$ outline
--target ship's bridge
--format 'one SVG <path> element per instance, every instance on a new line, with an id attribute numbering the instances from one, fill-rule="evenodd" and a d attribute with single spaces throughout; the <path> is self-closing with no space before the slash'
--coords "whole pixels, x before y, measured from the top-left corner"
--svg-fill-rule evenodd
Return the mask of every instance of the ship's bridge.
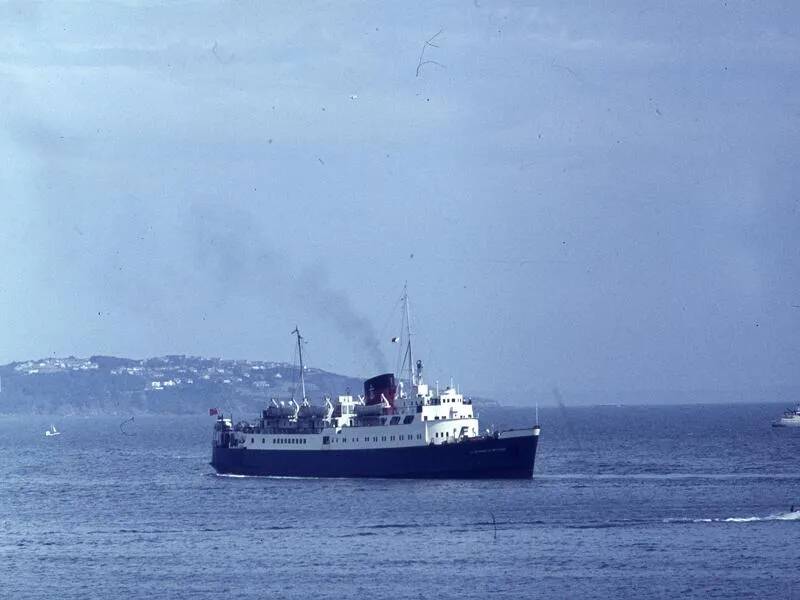
<path id="1" fill-rule="evenodd" d="M 473 412 L 472 401 L 463 397 L 454 387 L 450 386 L 437 395 L 433 395 L 429 392 L 423 395 L 419 395 L 421 402 L 421 411 L 423 420 L 433 420 L 473 418 Z M 422 387 L 418 385 L 417 388 Z"/>

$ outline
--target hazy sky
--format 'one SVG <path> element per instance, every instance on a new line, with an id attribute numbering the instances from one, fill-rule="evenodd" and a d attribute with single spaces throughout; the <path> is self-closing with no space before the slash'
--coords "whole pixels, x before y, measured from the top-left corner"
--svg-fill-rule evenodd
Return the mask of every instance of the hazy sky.
<path id="1" fill-rule="evenodd" d="M 417 329 L 416 347 L 433 377 L 455 376 L 466 392 L 526 394 L 530 390 L 740 389 L 800 385 L 800 12 L 797 2 L 511 3 L 471 0 L 447 3 L 378 3 L 153 2 L 2 3 L 0 9 L 0 362 L 52 355 L 112 354 L 139 357 L 169 353 L 291 360 L 293 327 L 301 325 L 312 365 L 355 375 L 369 375 L 396 362 L 390 338 L 399 332 L 397 300 L 407 279 Z M 441 30 L 433 43 L 417 76 L 423 42 Z"/>

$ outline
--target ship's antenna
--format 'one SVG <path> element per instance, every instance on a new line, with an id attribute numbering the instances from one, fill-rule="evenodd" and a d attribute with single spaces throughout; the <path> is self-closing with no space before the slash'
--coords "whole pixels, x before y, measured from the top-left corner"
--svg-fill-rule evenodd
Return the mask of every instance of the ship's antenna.
<path id="1" fill-rule="evenodd" d="M 290 333 L 297 335 L 297 341 L 299 357 L 300 367 L 300 373 L 301 387 L 303 400 L 307 400 L 304 378 L 304 367 L 302 349 L 302 342 L 303 338 L 300 333 L 299 328 L 296 326 L 294 330 Z"/>

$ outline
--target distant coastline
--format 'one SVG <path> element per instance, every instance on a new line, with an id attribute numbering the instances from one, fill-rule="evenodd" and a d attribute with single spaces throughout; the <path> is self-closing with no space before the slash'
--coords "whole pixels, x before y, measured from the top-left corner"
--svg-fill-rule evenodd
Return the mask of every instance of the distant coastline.
<path id="1" fill-rule="evenodd" d="M 141 359 L 97 355 L 89 357 L 47 358 L 14 362 L 0 366 L 0 415 L 54 415 L 207 414 L 208 408 L 215 407 L 240 414 L 256 414 L 271 398 L 288 399 L 297 383 L 297 367 L 284 362 L 224 359 L 182 355 L 171 355 Z M 789 386 L 775 386 L 752 390 L 636 391 L 581 391 L 561 390 L 560 395 L 564 407 L 605 408 L 640 406 L 722 404 L 769 404 L 795 405 L 800 399 L 800 389 Z M 326 395 L 332 396 L 348 392 L 359 393 L 364 379 L 307 367 L 305 375 L 308 397 L 318 403 Z M 551 390 L 541 392 L 497 394 L 501 401 L 478 394 L 470 397 L 479 409 L 510 408 L 529 409 L 535 406 L 559 406 Z"/>
<path id="2" fill-rule="evenodd" d="M 223 406 L 230 410 L 253 412 L 271 397 L 289 398 L 296 384 L 297 368 L 287 363 L 267 361 L 235 360 L 179 355 L 170 355 L 144 359 L 135 359 L 106 356 L 51 358 L 11 363 L 0 367 L 0 414 L 200 414 L 212 407 Z M 362 380 L 307 367 L 306 384 L 312 397 L 359 389 Z"/>

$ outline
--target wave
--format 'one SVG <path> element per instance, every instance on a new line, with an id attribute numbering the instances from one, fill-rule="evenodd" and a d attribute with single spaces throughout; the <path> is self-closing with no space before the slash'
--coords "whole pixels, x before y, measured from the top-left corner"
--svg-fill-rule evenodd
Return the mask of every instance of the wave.
<path id="1" fill-rule="evenodd" d="M 732 517 L 720 518 L 684 518 L 664 519 L 663 522 L 668 523 L 746 523 L 776 521 L 800 521 L 800 509 L 797 510 L 775 513 L 764 516 Z"/>

